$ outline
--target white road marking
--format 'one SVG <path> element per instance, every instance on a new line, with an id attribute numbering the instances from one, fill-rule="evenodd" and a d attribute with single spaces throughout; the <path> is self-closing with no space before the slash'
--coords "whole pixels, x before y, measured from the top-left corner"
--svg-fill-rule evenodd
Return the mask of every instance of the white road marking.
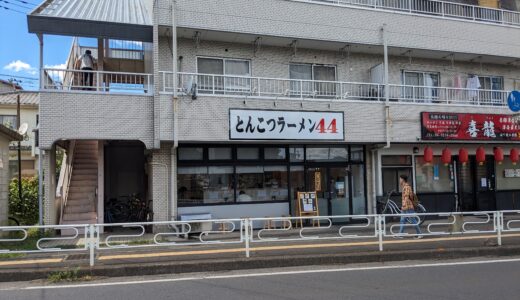
<path id="1" fill-rule="evenodd" d="M 146 284 L 187 281 L 240 278 L 251 277 L 278 276 L 287 275 L 340 272 L 366 271 L 377 270 L 416 268 L 439 267 L 450 266 L 471 265 L 501 263 L 520 262 L 520 258 L 516 258 L 512 259 L 489 260 L 477 261 L 448 262 L 440 263 L 429 263 L 421 264 L 399 265 L 384 266 L 362 267 L 337 268 L 331 269 L 303 270 L 271 272 L 264 272 L 245 274 L 213 275 L 176 278 L 155 279 L 151 280 L 124 281 L 116 282 L 94 283 L 75 284 L 65 285 L 56 285 L 25 287 L 16 290 L 29 290 L 52 289 L 82 288 L 89 287 L 116 286 L 124 285 Z M 9 288 L 7 289 L 0 289 L 0 291 L 13 290 L 13 288 Z"/>

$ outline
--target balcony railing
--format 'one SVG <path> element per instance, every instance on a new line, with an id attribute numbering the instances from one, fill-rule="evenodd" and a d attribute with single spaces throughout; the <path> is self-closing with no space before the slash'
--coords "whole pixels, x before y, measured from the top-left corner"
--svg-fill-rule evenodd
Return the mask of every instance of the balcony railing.
<path id="1" fill-rule="evenodd" d="M 343 101 L 347 100 L 386 101 L 385 86 L 381 84 L 348 82 L 299 80 L 271 78 L 250 77 L 187 73 L 178 73 L 178 92 L 189 95 L 201 95 L 239 97 L 250 97 L 276 99 L 289 99 L 304 100 L 309 99 Z M 508 91 L 498 90 L 469 89 L 457 88 L 401 85 L 389 84 L 389 100 L 395 102 L 401 102 L 435 104 L 483 105 L 500 106 L 507 106 Z M 161 76 L 162 93 L 173 93 L 173 72 L 160 72 Z"/>
<path id="2" fill-rule="evenodd" d="M 46 74 L 42 85 L 42 89 L 47 90 L 80 91 L 90 91 L 106 93 L 128 93 L 149 94 L 153 93 L 153 74 L 114 72 L 80 70 L 60 69 L 50 69 L 48 68 L 43 70 Z"/>
<path id="3" fill-rule="evenodd" d="M 444 1 L 426 0 L 288 0 L 293 1 L 342 6 L 360 6 L 368 8 L 388 10 L 406 12 L 416 14 L 437 16 L 449 18 L 459 19 L 514 26 L 520 27 L 520 12 L 500 9 L 496 9 L 472 5 Z"/>

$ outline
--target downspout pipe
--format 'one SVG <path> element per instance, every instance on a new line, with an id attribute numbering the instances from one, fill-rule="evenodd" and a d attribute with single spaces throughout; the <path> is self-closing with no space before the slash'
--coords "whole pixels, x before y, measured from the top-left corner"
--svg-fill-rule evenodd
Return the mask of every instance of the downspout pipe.
<path id="1" fill-rule="evenodd" d="M 386 140 L 386 144 L 382 149 L 387 149 L 391 147 L 390 130 L 391 123 L 390 112 L 390 107 L 389 103 L 390 97 L 389 98 L 390 93 L 389 88 L 389 69 L 388 46 L 388 40 L 387 25 L 383 23 L 382 31 L 384 51 L 384 74 L 385 96 L 385 106 Z"/>
<path id="2" fill-rule="evenodd" d="M 383 24 L 381 30 L 383 42 L 384 54 L 384 82 L 385 104 L 385 131 L 386 145 L 377 147 L 371 149 L 372 169 L 372 180 L 373 184 L 372 188 L 373 202 L 373 213 L 377 213 L 377 194 L 376 175 L 378 170 L 378 166 L 376 166 L 376 158 L 378 155 L 379 150 L 385 149 L 389 149 L 391 147 L 390 126 L 391 128 L 390 105 L 389 74 L 389 66 L 388 43 L 388 38 L 387 25 Z"/>
<path id="3" fill-rule="evenodd" d="M 173 146 L 171 149 L 171 166 L 170 175 L 171 183 L 170 185 L 171 189 L 170 193 L 171 197 L 171 209 L 169 212 L 169 220 L 175 220 L 177 217 L 177 161 L 178 135 L 178 119 L 177 115 L 178 111 L 178 71 L 177 37 L 175 11 L 175 0 L 171 0 L 171 12 L 172 42 L 172 60 L 173 82 L 173 96 L 172 109 L 173 117 L 172 115 L 173 123 Z"/>

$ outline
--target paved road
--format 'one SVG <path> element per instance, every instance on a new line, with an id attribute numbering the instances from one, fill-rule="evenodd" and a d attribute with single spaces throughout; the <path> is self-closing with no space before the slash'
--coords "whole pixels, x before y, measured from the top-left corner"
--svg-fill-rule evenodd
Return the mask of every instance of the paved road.
<path id="1" fill-rule="evenodd" d="M 71 286 L 39 286 L 35 283 L 0 284 L 0 300 L 23 300 L 42 299 L 55 300 L 64 299 L 85 300 L 102 299 L 119 300 L 186 299 L 367 299 L 488 299 L 520 299 L 520 285 L 518 280 L 520 273 L 520 257 L 501 260 L 491 260 L 432 262 L 409 262 L 397 264 L 370 264 L 366 265 L 280 269 L 245 271 L 228 273 L 185 275 L 138 278 L 123 278 L 75 284 Z"/>

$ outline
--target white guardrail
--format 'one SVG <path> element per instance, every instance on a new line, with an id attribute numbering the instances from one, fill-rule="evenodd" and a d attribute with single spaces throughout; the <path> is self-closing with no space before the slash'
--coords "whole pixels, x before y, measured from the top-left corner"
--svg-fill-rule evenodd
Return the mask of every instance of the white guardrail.
<path id="1" fill-rule="evenodd" d="M 385 85 L 372 83 L 303 80 L 221 75 L 189 73 L 178 73 L 178 92 L 187 95 L 222 96 L 235 97 L 251 97 L 275 99 L 282 99 L 305 100 L 303 99 L 385 101 L 386 97 Z M 389 100 L 395 102 L 445 104 L 507 106 L 508 91 L 500 90 L 469 89 L 459 88 L 401 85 L 389 84 Z M 167 93 L 173 93 L 173 72 L 160 71 L 161 91 Z"/>
<path id="2" fill-rule="evenodd" d="M 121 249 L 161 247 L 177 248 L 186 251 L 193 251 L 197 246 L 210 245 L 237 245 L 244 250 L 246 257 L 250 256 L 251 244 L 269 243 L 308 242 L 328 240 L 369 240 L 382 251 L 387 238 L 418 237 L 442 237 L 462 235 L 496 235 L 498 245 L 502 245 L 502 238 L 504 234 L 520 232 L 520 210 L 518 211 L 500 211 L 375 215 L 361 215 L 257 218 L 225 219 L 136 223 L 33 226 L 22 226 L 0 227 L 0 259 L 2 254 L 31 253 L 82 252 L 89 255 L 91 266 L 95 263 L 96 253 Z M 415 232 L 418 221 L 420 233 Z"/>
<path id="3" fill-rule="evenodd" d="M 358 6 L 366 8 L 396 11 L 405 12 L 413 14 L 435 16 L 462 20 L 496 24 L 511 26 L 520 26 L 520 12 L 508 10 L 491 8 L 447 1 L 425 0 L 289 0 L 292 1 L 339 6 Z"/>

